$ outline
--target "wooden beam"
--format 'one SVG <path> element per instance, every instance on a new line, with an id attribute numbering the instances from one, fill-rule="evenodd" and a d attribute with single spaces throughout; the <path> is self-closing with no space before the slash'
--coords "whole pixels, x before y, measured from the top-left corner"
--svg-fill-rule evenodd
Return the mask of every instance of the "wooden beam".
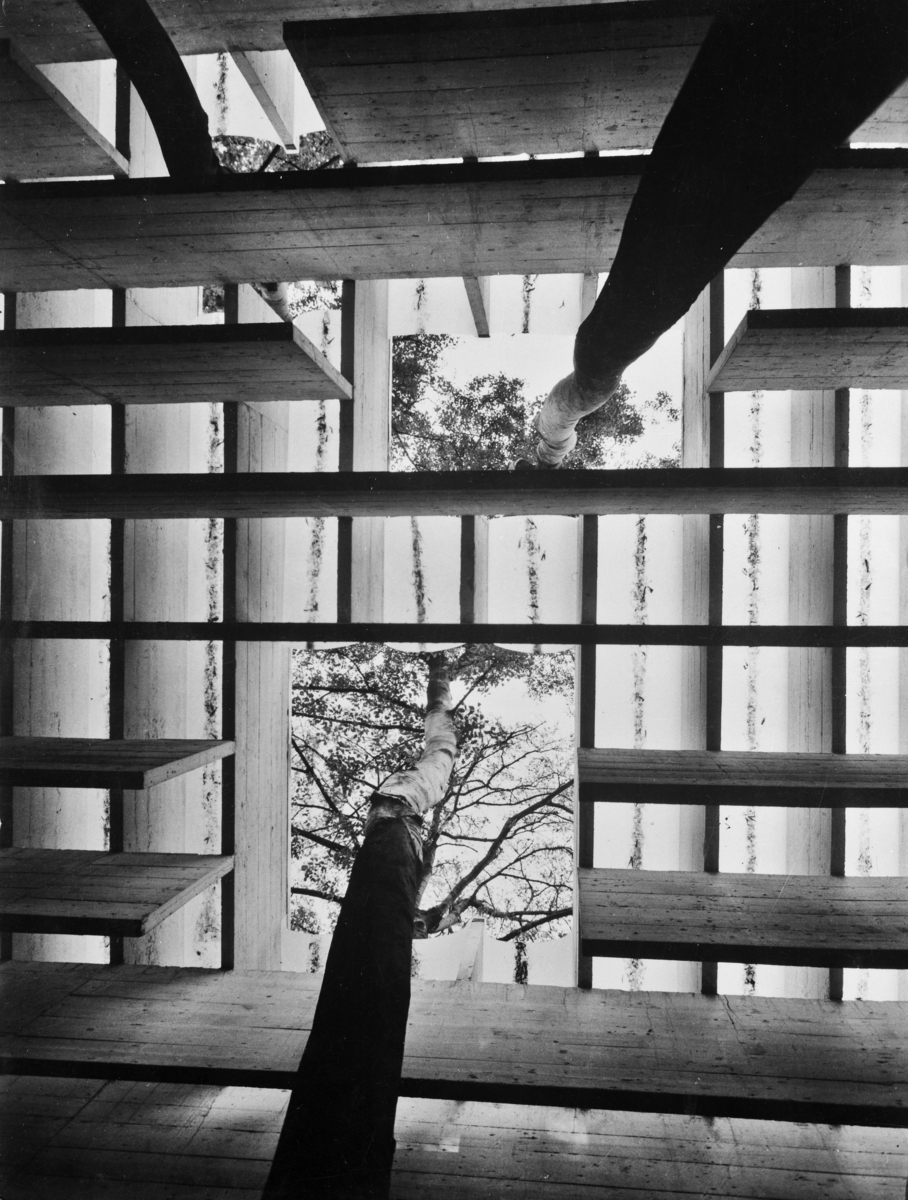
<path id="1" fill-rule="evenodd" d="M 14 848 L 0 851 L 0 928 L 17 932 L 142 937 L 234 868 L 232 857 L 188 854 L 132 853 Z"/>
<path id="2" fill-rule="evenodd" d="M 129 641 L 197 641 L 286 642 L 316 645 L 329 642 L 399 642 L 417 644 L 460 642 L 579 646 L 614 645 L 738 646 L 827 647 L 908 647 L 908 625 L 793 626 L 648 624 L 494 624 L 387 622 L 319 622 L 245 621 L 241 622 L 129 621 L 117 624 L 104 621 L 17 620 L 0 623 L 0 637 L 24 639 L 106 640 L 121 637 Z"/>
<path id="3" fill-rule="evenodd" d="M 0 333 L 0 367 L 4 381 L 4 402 L 9 405 L 142 404 L 237 401 L 350 399 L 353 389 L 304 334 L 287 322 L 245 325 L 161 326 L 110 328 L 40 329 Z"/>
<path id="4" fill-rule="evenodd" d="M 605 956 L 779 964 L 818 967 L 901 969 L 908 967 L 908 951 L 903 932 L 908 922 L 908 892 L 901 877 L 837 877 L 636 870 L 597 869 L 580 871 L 581 946 L 586 953 Z"/>
<path id="5" fill-rule="evenodd" d="M 154 287 L 291 278 L 378 279 L 608 271 L 646 156 L 606 156 L 227 176 L 198 191 L 168 179 L 18 185 L 4 188 L 0 197 L 0 288 L 43 290 L 135 286 Z M 908 226 L 891 219 L 908 204 L 908 150 L 833 151 L 791 200 L 780 208 L 731 260 L 730 266 L 766 267 L 858 261 L 871 266 L 908 262 Z"/>
<path id="6" fill-rule="evenodd" d="M 293 151 L 297 148 L 293 130 L 295 68 L 290 58 L 281 54 L 231 49 L 231 56 L 256 98 L 285 149 Z"/>
<path id="7" fill-rule="evenodd" d="M 753 310 L 745 314 L 709 376 L 708 387 L 717 390 L 743 392 L 755 390 L 830 390 L 841 388 L 900 389 L 908 376 L 908 308 L 829 309 L 806 308 L 787 310 Z"/>
<path id="8" fill-rule="evenodd" d="M 826 753 L 779 753 L 716 751 L 646 751 L 596 748 L 578 751 L 577 777 L 583 802 L 703 803 L 790 807 L 903 807 L 908 805 L 908 757 L 899 755 L 849 755 Z"/>
<path id="9" fill-rule="evenodd" d="M 473 276 L 464 276 L 464 283 L 477 335 L 482 338 L 488 338 L 490 334 L 490 280 L 488 276 L 477 277 Z"/>
<path id="10" fill-rule="evenodd" d="M 903 1035 L 908 1005 L 897 1002 L 803 1002 L 772 998 L 645 993 L 414 980 L 401 1091 L 403 1095 L 466 1100 L 870 1125 L 904 1124 L 908 1113 L 908 1053 Z M 1 1064 L 4 1072 L 286 1088 L 292 1085 L 320 984 L 309 974 L 12 962 L 0 966 L 5 998 Z"/>
<path id="11" fill-rule="evenodd" d="M 0 737 L 0 786 L 35 787 L 41 786 L 119 788 L 143 790 L 233 754 L 235 744 L 230 741 L 209 741 L 182 739 L 158 740 L 123 739 L 117 740 L 52 737 Z"/>
<path id="12" fill-rule="evenodd" d="M 128 162 L 107 139 L 103 137 L 55 85 L 8 40 L 0 40 L 0 179 L 11 180 L 98 175 L 126 175 Z"/>
<path id="13" fill-rule="evenodd" d="M 481 472 L 394 472 L 191 474 L 25 476 L 0 480 L 0 519 L 146 518 L 243 517 L 255 519 L 300 516 L 542 515 L 669 513 L 745 513 L 899 515 L 908 512 L 908 467 L 904 468 L 813 468 L 657 469 L 562 471 L 541 473 Z"/>

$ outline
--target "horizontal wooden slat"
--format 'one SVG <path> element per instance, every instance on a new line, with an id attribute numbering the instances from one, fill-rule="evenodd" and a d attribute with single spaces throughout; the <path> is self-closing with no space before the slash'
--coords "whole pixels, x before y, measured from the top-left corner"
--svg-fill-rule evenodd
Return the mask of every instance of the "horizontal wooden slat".
<path id="1" fill-rule="evenodd" d="M 746 1200 L 899 1200 L 908 1171 L 908 1152 L 900 1131 L 772 1123 L 663 1114 L 552 1110 L 536 1106 L 412 1103 L 405 1100 L 398 1105 L 392 1196 L 397 1200 L 541 1200 L 671 1200 L 733 1197 Z"/>
<path id="2" fill-rule="evenodd" d="M 0 178 L 10 180 L 99 175 L 125 175 L 128 169 L 127 161 L 87 120 L 35 65 L 7 40 L 0 40 Z"/>
<path id="3" fill-rule="evenodd" d="M 351 397 L 351 387 L 303 333 L 287 322 L 235 325 L 24 330 L 0 333 L 0 375 L 4 405 L 63 405 L 109 403 L 138 403 L 307 400 Z"/>
<path id="4" fill-rule="evenodd" d="M 568 989 L 554 987 L 414 981 L 401 1094 L 439 1098 L 709 1114 L 775 1119 L 818 1120 L 874 1125 L 904 1123 L 908 1110 L 908 1050 L 902 1036 L 908 1005 L 899 1002 L 851 1003 Z M 9 962 L 0 966 L 0 984 L 4 990 L 2 1060 L 6 1072 L 288 1087 L 292 1083 L 314 1007 L 319 982 L 306 974 Z"/>
<path id="5" fill-rule="evenodd" d="M 232 856 L 147 853 L 107 853 L 92 851 L 13 848 L 0 850 L 0 930 L 39 933 L 59 933 L 141 937 L 234 868 Z"/>
<path id="6" fill-rule="evenodd" d="M 0 737 L 0 785 L 110 788 L 145 789 L 233 754 L 236 747 L 232 741 L 191 739 L 117 740 L 52 737 Z"/>
<path id="7" fill-rule="evenodd" d="M 789 754 L 756 752 L 582 748 L 577 751 L 577 776 L 582 801 L 745 805 L 825 808 L 838 807 L 902 807 L 908 804 L 908 755 L 805 753 Z"/>
<path id="8" fill-rule="evenodd" d="M 657 469 L 517 472 L 496 471 L 197 474 L 169 474 L 18 476 L 0 480 L 0 519 L 155 518 L 231 517 L 235 518 L 442 515 L 517 515 L 742 513 L 895 515 L 908 513 L 908 468 L 816 468 Z"/>
<path id="9" fill-rule="evenodd" d="M 104 641 L 114 637 L 135 641 L 223 641 L 312 643 L 319 650 L 325 643 L 380 642 L 419 644 L 462 643 L 521 645 L 536 647 L 587 645 L 785 646 L 818 647 L 908 647 L 908 625 L 817 626 L 581 624 L 491 624 L 368 622 L 341 624 L 321 622 L 158 622 L 0 621 L 0 636 L 25 639 L 56 638 Z"/>
<path id="10" fill-rule="evenodd" d="M 860 309 L 750 310 L 740 323 L 710 373 L 706 385 L 709 391 L 741 392 L 756 390 L 819 390 L 845 387 L 900 389 L 908 383 L 908 308 L 870 308 Z"/>
<path id="11" fill-rule="evenodd" d="M 436 14 L 406 18 L 382 16 L 331 21 L 305 20 L 284 26 L 284 38 L 329 128 L 350 158 L 365 162 L 460 156 L 650 148 L 711 23 L 713 4 L 670 10 L 665 5 L 584 7 Z"/>
<path id="12" fill-rule="evenodd" d="M 905 969 L 908 965 L 908 878 L 807 876 L 600 869 L 580 869 L 579 874 L 582 953 L 589 955 L 780 964 L 828 967 Z"/>
<path id="13" fill-rule="evenodd" d="M 382 278 L 608 271 L 645 157 L 614 156 L 279 173 L 228 176 L 199 191 L 167 179 L 153 179 L 7 186 L 0 196 L 0 285 L 5 290 L 175 286 L 290 278 Z M 731 261 L 731 266 L 760 267 L 858 262 L 867 266 L 908 262 L 908 225 L 892 218 L 908 204 L 908 150 L 841 150 L 831 154 L 791 201 L 781 207 Z"/>

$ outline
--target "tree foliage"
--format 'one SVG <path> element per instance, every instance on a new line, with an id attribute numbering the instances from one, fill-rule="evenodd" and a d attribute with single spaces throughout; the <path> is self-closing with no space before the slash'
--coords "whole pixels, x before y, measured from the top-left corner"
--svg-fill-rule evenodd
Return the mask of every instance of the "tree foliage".
<path id="1" fill-rule="evenodd" d="M 466 385 L 456 385 L 444 375 L 444 354 L 455 342 L 449 335 L 424 333 L 394 339 L 392 386 L 392 449 L 395 468 L 412 470 L 475 469 L 504 469 L 536 442 L 533 421 L 544 397 L 527 398 L 524 381 L 501 372 L 473 377 Z M 649 405 L 639 405 L 624 382 L 605 405 L 579 423 L 577 448 L 564 460 L 566 468 L 593 468 L 607 465 L 616 447 L 630 445 L 644 433 L 647 417 L 675 422 L 679 415 L 669 396 L 662 391 Z M 642 465 L 674 465 L 650 459 Z"/>
<path id="2" fill-rule="evenodd" d="M 465 692 L 456 709 L 460 751 L 445 798 L 426 818 L 424 859 L 426 878 L 416 934 L 439 932 L 458 923 L 466 915 L 485 915 L 497 937 L 532 937 L 553 927 L 563 929 L 571 907 L 571 763 L 567 748 L 543 726 L 520 721 L 510 723 L 484 713 L 475 701 L 500 666 L 484 648 L 485 664 L 469 649 L 452 656 Z M 321 922 L 316 901 L 336 902 L 342 897 L 352 858 L 361 842 L 369 798 L 391 773 L 411 766 L 422 746 L 426 669 L 420 658 L 378 646 L 356 645 L 328 654 L 300 654 L 296 658 L 292 718 L 293 773 L 292 848 L 299 899 L 294 926 L 318 933 Z"/>

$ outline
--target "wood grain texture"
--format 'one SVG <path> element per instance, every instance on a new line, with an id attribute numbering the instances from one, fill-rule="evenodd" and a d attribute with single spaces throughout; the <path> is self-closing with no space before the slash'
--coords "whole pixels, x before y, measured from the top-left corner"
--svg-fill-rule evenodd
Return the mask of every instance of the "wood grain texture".
<path id="1" fill-rule="evenodd" d="M 563 1105 L 716 1115 L 877 1125 L 904 1124 L 908 1110 L 908 1061 L 902 1033 L 908 1012 L 906 1003 L 808 1002 L 748 997 L 709 998 L 691 994 L 653 994 L 506 985 L 414 981 L 401 1094 L 447 1099 Z M 276 1087 L 290 1087 L 310 1023 L 319 982 L 303 974 L 10 962 L 0 966 L 4 995 L 2 1052 L 4 1072 Z"/>
<path id="2" fill-rule="evenodd" d="M 838 877 L 595 869 L 579 871 L 581 943 L 585 953 L 618 957 L 663 958 L 794 965 L 905 969 L 908 964 L 908 880 L 888 877 Z"/>
<path id="3" fill-rule="evenodd" d="M 719 751 L 646 751 L 596 748 L 578 750 L 577 773 L 582 800 L 624 802 L 632 800 L 650 803 L 706 803 L 816 808 L 845 807 L 901 807 L 908 804 L 908 757 L 901 755 L 848 755 L 825 753 L 782 753 Z"/>
<path id="4" fill-rule="evenodd" d="M 0 519 L 21 519 L 242 517 L 252 519 L 295 516 L 350 517 L 502 515 L 745 513 L 898 515 L 908 512 L 908 467 L 837 469 L 833 468 L 637 469 L 510 473 L 505 471 L 288 473 L 95 475 L 23 476 L 0 480 Z"/>
<path id="5" fill-rule="evenodd" d="M 234 743 L 226 740 L 215 741 L 182 739 L 143 740 L 139 739 L 113 740 L 82 738 L 30 737 L 1 737 L 0 742 L 0 784 L 16 786 L 113 787 L 143 790 L 235 753 Z"/>
<path id="6" fill-rule="evenodd" d="M 329 128 L 350 158 L 362 162 L 443 157 L 650 148 L 710 25 L 711 14 L 694 5 L 671 17 L 662 8 L 564 7 L 512 12 L 428 14 L 414 18 L 378 17 L 329 21 L 307 20 L 285 25 L 284 38 Z"/>
<path id="7" fill-rule="evenodd" d="M 164 179 L 22 185 L 4 188 L 0 201 L 0 286 L 5 290 L 172 286 L 278 278 L 336 278 L 369 279 L 608 271 L 644 160 L 634 155 L 317 171 L 227 177 L 198 192 Z M 908 225 L 900 219 L 908 203 L 908 150 L 842 150 L 831 153 L 790 202 L 782 206 L 730 261 L 733 268 L 850 262 L 881 266 L 908 261 Z"/>
<path id="8" fill-rule="evenodd" d="M 729 392 L 760 390 L 830 390 L 842 387 L 878 389 L 901 389 L 908 381 L 908 308 L 829 309 L 804 308 L 789 310 L 754 310 L 747 313 L 726 345 L 708 380 L 707 388 Z"/>
<path id="9" fill-rule="evenodd" d="M 102 853 L 90 851 L 11 848 L 0 851 L 0 928 L 27 933 L 59 933 L 141 937 L 234 868 L 232 856 L 137 853 Z"/>
<path id="10" fill-rule="evenodd" d="M 87 120 L 51 81 L 8 41 L 0 39 L 0 178 L 10 180 L 99 175 L 126 175 L 128 167 L 127 161 Z"/>
<path id="11" fill-rule="evenodd" d="M 352 389 L 306 336 L 290 324 L 283 322 L 248 325 L 172 326 L 30 330 L 0 333 L 0 372 L 4 403 L 11 405 L 138 404 L 196 402 L 350 399 Z"/>
<path id="12" fill-rule="evenodd" d="M 624 1200 L 728 1197 L 749 1200 L 901 1200 L 908 1163 L 899 1131 L 822 1127 L 663 1114 L 552 1110 L 536 1106 L 462 1104 L 404 1100 L 399 1103 L 392 1194 L 396 1200 L 504 1200 L 517 1195 L 528 1200 Z"/>

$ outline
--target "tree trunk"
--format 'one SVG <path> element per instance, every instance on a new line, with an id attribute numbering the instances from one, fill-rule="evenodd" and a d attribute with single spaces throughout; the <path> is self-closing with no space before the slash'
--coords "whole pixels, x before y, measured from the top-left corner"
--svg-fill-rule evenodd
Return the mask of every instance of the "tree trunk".
<path id="1" fill-rule="evenodd" d="M 554 387 L 537 419 L 539 463 L 556 467 L 575 445 L 577 420 L 602 405 L 618 386 L 622 372 L 686 313 L 699 294 L 771 214 L 794 194 L 827 153 L 841 145 L 908 76 L 908 29 L 904 0 L 752 0 L 750 4 L 731 5 L 718 14 L 659 133 L 627 217 L 612 269 L 592 311 L 576 334 L 573 372 Z"/>
<path id="2" fill-rule="evenodd" d="M 446 665 L 441 654 L 431 657 L 425 751 L 416 769 L 390 777 L 381 793 L 374 794 L 364 840 L 357 854 L 330 949 L 309 1040 L 303 1055 L 263 1200 L 383 1200 L 388 1196 L 394 1149 L 393 1134 L 410 999 L 411 950 L 417 896 L 423 868 L 420 835 L 421 813 L 443 799 L 456 751 Z"/>

